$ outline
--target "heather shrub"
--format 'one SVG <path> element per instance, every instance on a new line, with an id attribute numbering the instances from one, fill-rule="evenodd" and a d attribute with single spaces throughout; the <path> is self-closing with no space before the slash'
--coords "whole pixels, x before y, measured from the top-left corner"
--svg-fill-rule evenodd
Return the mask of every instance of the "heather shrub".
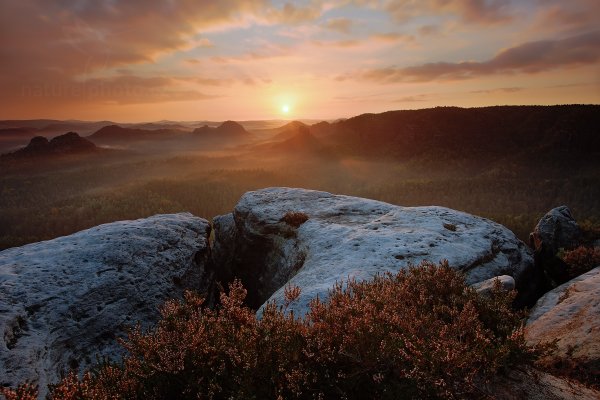
<path id="1" fill-rule="evenodd" d="M 309 219 L 308 215 L 302 212 L 292 212 L 290 211 L 285 214 L 281 219 L 281 221 L 286 223 L 287 224 L 296 228 L 297 228 Z"/>
<path id="2" fill-rule="evenodd" d="M 572 250 L 564 250 L 559 253 L 559 257 L 567 264 L 567 272 L 570 278 L 573 278 L 587 272 L 600 265 L 600 247 L 590 247 L 580 246 Z"/>
<path id="3" fill-rule="evenodd" d="M 482 297 L 465 285 L 463 276 L 443 263 L 439 265 L 426 263 L 395 274 L 387 274 L 365 282 L 352 281 L 334 286 L 327 301 L 316 299 L 311 302 L 308 314 L 299 318 L 285 308 L 300 294 L 298 287 L 286 287 L 286 306 L 266 305 L 260 320 L 244 303 L 246 291 L 237 280 L 229 286 L 229 292 L 221 294 L 219 307 L 213 310 L 203 307 L 203 299 L 188 291 L 183 301 L 168 301 L 161 310 L 162 318 L 154 329 L 144 333 L 139 327 L 132 330 L 123 344 L 128 352 L 121 366 L 104 365 L 78 378 L 73 373 L 51 388 L 51 399 L 284 399 L 443 398 L 447 399 L 483 397 L 474 384 L 515 365 L 530 363 L 540 355 L 541 349 L 526 347 L 521 326 L 521 316 L 510 308 L 514 293 L 501 292 L 499 284 L 490 297 Z M 3 392 L 8 399 L 30 399 L 18 393 L 31 389 L 26 388 Z"/>

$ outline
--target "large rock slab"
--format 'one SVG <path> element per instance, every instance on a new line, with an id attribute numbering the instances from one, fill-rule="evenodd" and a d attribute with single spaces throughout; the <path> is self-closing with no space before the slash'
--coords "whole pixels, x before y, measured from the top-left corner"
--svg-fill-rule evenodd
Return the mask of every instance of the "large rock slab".
<path id="1" fill-rule="evenodd" d="M 533 257 L 529 249 L 506 228 L 489 220 L 442 207 L 401 207 L 377 201 L 302 189 L 282 188 L 271 188 L 245 193 L 231 214 L 215 218 L 215 243 L 213 255 L 222 279 L 235 276 L 240 278 L 248 289 L 250 305 L 258 307 L 267 300 L 283 304 L 284 286 L 287 282 L 302 288 L 301 298 L 290 307 L 297 313 L 304 313 L 310 300 L 318 296 L 323 299 L 335 282 L 350 278 L 368 279 L 379 273 L 394 272 L 425 260 L 437 262 L 446 258 L 452 267 L 465 271 L 469 284 L 485 281 L 496 276 L 507 275 L 513 277 L 520 292 L 519 302 L 530 302 L 536 289 L 532 284 L 534 273 Z"/>
<path id="2" fill-rule="evenodd" d="M 96 355 L 118 358 L 122 351 L 115 338 L 124 336 L 126 328 L 138 322 L 147 328 L 159 318 L 159 307 L 166 299 L 181 296 L 185 288 L 203 289 L 206 283 L 204 265 L 208 255 L 208 239 L 210 228 L 207 221 L 187 213 L 159 215 L 144 219 L 118 222 L 102 225 L 64 237 L 5 250 L 0 253 L 0 384 L 13 386 L 30 378 L 40 385 L 40 396 L 44 395 L 47 384 L 58 381 L 60 371 L 72 369 L 81 370 L 96 361 Z"/>
<path id="3" fill-rule="evenodd" d="M 531 312 L 526 325 L 526 338 L 530 343 L 547 342 L 557 339 L 557 349 L 554 357 L 577 361 L 580 365 L 600 363 L 600 266 L 552 290 L 540 298 Z"/>

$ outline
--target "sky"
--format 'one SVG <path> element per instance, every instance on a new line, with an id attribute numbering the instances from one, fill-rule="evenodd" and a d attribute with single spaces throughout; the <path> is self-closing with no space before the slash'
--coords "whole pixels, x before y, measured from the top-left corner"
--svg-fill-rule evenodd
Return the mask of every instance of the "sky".
<path id="1" fill-rule="evenodd" d="M 450 105 L 468 107 L 509 104 L 535 104 L 600 103 L 600 0 L 377 0 L 281 1 L 271 0 L 0 0 L 0 119 L 50 118 L 59 119 L 108 120 L 127 122 L 173 120 L 336 119 L 365 113 Z"/>

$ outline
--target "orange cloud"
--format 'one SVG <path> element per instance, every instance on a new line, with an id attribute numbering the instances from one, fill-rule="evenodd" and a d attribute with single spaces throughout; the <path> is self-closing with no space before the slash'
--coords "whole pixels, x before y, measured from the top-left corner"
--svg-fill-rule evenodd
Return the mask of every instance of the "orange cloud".
<path id="1" fill-rule="evenodd" d="M 32 102 L 47 101 L 63 104 L 74 104 L 82 102 L 121 104 L 138 104 L 181 101 L 213 99 L 220 96 L 206 94 L 184 87 L 178 86 L 175 79 L 163 77 L 152 77 L 144 78 L 133 76 L 120 76 L 111 78 L 97 78 L 79 82 L 68 81 L 64 82 L 55 82 L 51 81 L 22 86 L 19 93 L 20 97 Z"/>
<path id="2" fill-rule="evenodd" d="M 328 29 L 342 33 L 347 34 L 351 32 L 354 23 L 351 19 L 345 18 L 334 18 L 326 21 L 326 22 L 323 26 Z"/>

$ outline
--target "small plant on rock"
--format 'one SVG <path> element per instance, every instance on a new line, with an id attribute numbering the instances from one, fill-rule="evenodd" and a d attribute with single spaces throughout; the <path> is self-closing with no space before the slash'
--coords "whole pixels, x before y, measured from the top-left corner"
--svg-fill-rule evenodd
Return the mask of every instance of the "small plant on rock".
<path id="1" fill-rule="evenodd" d="M 289 225 L 295 227 L 293 228 L 297 228 L 307 221 L 310 217 L 308 215 L 302 212 L 287 212 L 281 219 L 280 221 L 284 222 Z"/>

